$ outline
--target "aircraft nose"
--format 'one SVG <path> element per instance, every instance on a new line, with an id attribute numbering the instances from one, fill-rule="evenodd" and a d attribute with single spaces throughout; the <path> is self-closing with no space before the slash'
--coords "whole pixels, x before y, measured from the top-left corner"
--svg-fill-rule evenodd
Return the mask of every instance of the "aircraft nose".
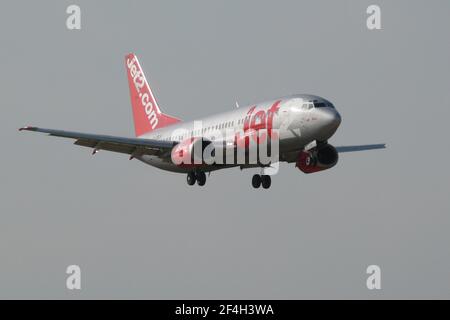
<path id="1" fill-rule="evenodd" d="M 323 124 L 325 128 L 331 131 L 336 131 L 340 124 L 342 120 L 340 115 L 338 111 L 336 109 L 332 108 L 327 108 L 322 110 L 322 112 Z"/>
<path id="2" fill-rule="evenodd" d="M 341 123 L 342 119 L 341 120 L 341 115 L 335 110 L 337 109 L 328 108 L 323 110 L 324 116 L 323 114 L 324 121 L 325 126 L 329 127 L 330 129 L 335 128 L 333 129 L 337 129 Z"/>

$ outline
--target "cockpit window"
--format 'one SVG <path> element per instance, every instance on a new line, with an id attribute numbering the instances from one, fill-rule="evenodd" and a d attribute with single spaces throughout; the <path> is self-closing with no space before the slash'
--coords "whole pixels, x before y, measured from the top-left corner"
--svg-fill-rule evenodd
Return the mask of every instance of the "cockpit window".
<path id="1" fill-rule="evenodd" d="M 304 101 L 301 107 L 304 110 L 309 110 L 313 108 L 323 108 L 327 107 L 334 108 L 334 106 L 331 102 L 324 100 L 321 101 L 317 100 L 312 100 L 308 101 Z"/>
<path id="2" fill-rule="evenodd" d="M 314 101 L 314 107 L 316 108 L 320 108 L 327 107 L 327 106 L 324 102 Z"/>
<path id="3" fill-rule="evenodd" d="M 308 110 L 313 108 L 314 106 L 312 102 L 305 102 L 304 104 L 303 102 L 302 109 L 304 110 Z"/>

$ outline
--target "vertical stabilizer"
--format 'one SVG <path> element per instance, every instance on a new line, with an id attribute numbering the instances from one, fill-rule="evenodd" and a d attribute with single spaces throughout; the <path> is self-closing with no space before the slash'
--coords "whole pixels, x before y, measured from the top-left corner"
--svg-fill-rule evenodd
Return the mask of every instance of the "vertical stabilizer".
<path id="1" fill-rule="evenodd" d="M 179 122 L 180 120 L 162 113 L 147 81 L 138 60 L 136 55 L 131 53 L 126 56 L 126 66 L 133 114 L 135 133 L 137 137 L 154 130 L 160 128 Z"/>

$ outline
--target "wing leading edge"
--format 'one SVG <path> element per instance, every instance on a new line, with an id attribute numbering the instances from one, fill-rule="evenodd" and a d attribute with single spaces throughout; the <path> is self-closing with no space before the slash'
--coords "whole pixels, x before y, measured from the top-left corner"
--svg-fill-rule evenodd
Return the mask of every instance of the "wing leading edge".
<path id="1" fill-rule="evenodd" d="M 166 141 L 150 139 L 131 138 L 85 133 L 60 130 L 41 128 L 28 126 L 19 129 L 19 131 L 32 131 L 46 133 L 51 136 L 61 137 L 75 139 L 74 144 L 82 146 L 94 148 L 93 154 L 99 150 L 104 150 L 128 154 L 133 158 L 134 156 L 147 154 L 152 155 L 157 155 L 171 150 L 176 143 L 173 141 Z"/>
<path id="2" fill-rule="evenodd" d="M 341 146 L 335 147 L 337 152 L 340 153 L 349 152 L 362 151 L 380 149 L 384 149 L 386 148 L 386 144 L 370 144 L 368 145 L 363 145 L 345 146 Z"/>

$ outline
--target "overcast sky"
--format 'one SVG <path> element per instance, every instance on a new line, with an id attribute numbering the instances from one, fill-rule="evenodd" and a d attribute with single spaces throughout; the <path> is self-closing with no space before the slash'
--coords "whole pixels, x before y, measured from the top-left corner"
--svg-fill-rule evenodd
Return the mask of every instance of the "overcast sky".
<path id="1" fill-rule="evenodd" d="M 148 298 L 152 299 L 209 298 L 301 299 L 311 298 L 450 298 L 450 251 L 449 159 L 450 79 L 450 1 L 201 1 L 3 1 L 0 10 L 0 86 L 2 151 L 0 173 L 0 298 Z M 124 60 L 126 53 L 135 51 L 164 113 L 188 120 L 233 108 L 236 99 L 241 106 L 294 93 L 313 93 L 331 100 L 344 118 L 331 143 L 337 145 L 387 143 L 387 150 L 343 154 L 336 168 L 307 176 L 290 164 L 282 165 L 269 190 L 253 190 L 250 177 L 257 171 L 233 169 L 211 173 L 205 187 L 188 187 L 184 175 L 165 172 L 119 154 L 103 152 L 91 157 L 91 150 L 73 145 L 72 141 L 16 130 L 25 125 L 126 136 L 134 134 Z M 82 290 L 66 290 L 66 266 L 73 264 L 81 266 Z M 366 289 L 366 267 L 373 264 L 381 266 L 382 290 Z M 81 30 L 66 29 L 66 7 L 74 2 L 81 7 Z M 381 6 L 382 30 L 368 31 L 366 8 L 373 3 Z"/>

